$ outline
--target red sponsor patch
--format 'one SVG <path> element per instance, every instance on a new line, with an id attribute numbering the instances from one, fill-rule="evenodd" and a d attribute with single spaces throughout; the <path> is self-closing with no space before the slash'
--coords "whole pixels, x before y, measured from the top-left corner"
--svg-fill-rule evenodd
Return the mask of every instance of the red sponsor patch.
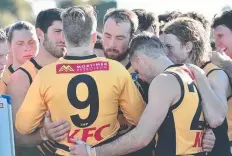
<path id="1" fill-rule="evenodd" d="M 195 80 L 195 77 L 191 71 L 187 69 L 182 69 L 192 78 L 190 79 Z"/>
<path id="2" fill-rule="evenodd" d="M 0 103 L 0 108 L 4 108 L 3 103 Z"/>
<path id="3" fill-rule="evenodd" d="M 100 71 L 109 70 L 109 63 L 107 62 L 100 61 L 96 62 L 87 63 L 75 64 L 57 64 L 56 67 L 56 73 L 59 74 L 78 73 L 82 73 L 96 71 Z"/>

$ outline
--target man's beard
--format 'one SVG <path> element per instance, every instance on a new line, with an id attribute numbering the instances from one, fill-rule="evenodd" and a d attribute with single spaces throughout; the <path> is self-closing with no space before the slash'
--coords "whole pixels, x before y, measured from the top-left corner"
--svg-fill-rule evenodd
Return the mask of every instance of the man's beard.
<path id="1" fill-rule="evenodd" d="M 104 49 L 104 53 L 105 57 L 111 59 L 115 60 L 119 62 L 123 60 L 127 57 L 129 53 L 129 49 L 128 49 L 124 52 L 121 54 L 118 53 L 120 53 L 118 50 L 114 49 Z M 119 55 L 115 58 L 110 57 L 108 54 L 108 52 L 109 52 L 112 51 L 118 54 L 119 54 Z"/>
<path id="2" fill-rule="evenodd" d="M 64 56 L 64 50 L 63 48 L 59 49 L 60 48 L 55 47 L 55 45 L 49 40 L 47 35 L 45 35 L 44 38 L 43 47 L 44 45 L 45 50 L 49 52 L 53 57 L 60 58 Z M 60 44 L 64 44 L 63 42 L 61 43 L 57 43 Z"/>

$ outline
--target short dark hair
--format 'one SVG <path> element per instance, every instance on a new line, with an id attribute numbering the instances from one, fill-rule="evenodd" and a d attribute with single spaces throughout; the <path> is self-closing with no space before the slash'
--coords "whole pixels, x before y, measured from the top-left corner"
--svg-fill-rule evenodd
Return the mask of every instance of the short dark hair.
<path id="1" fill-rule="evenodd" d="M 147 32 L 143 32 L 133 38 L 131 41 L 129 48 L 129 54 L 130 58 L 137 52 L 139 51 L 147 56 L 155 58 L 157 58 L 157 56 L 165 55 L 164 48 L 162 43 L 157 36 L 151 33 Z"/>
<path id="2" fill-rule="evenodd" d="M 182 17 L 188 17 L 193 19 L 199 22 L 203 25 L 203 28 L 208 32 L 206 33 L 210 33 L 210 23 L 209 22 L 204 15 L 200 14 L 196 12 L 190 12 L 183 14 Z"/>
<path id="3" fill-rule="evenodd" d="M 228 11 L 225 11 L 224 14 L 223 12 L 221 16 L 215 18 L 212 25 L 212 28 L 215 28 L 220 25 L 226 26 L 228 28 L 232 31 L 232 10 Z"/>
<path id="4" fill-rule="evenodd" d="M 137 30 L 138 28 L 138 18 L 136 14 L 132 11 L 127 9 L 118 9 L 112 8 L 108 10 L 107 11 L 107 12 L 104 17 L 104 21 L 103 23 L 104 25 L 106 21 L 110 18 L 114 19 L 116 22 L 117 23 L 126 22 L 130 22 L 131 26 L 131 30 L 130 34 L 132 37 Z"/>
<path id="5" fill-rule="evenodd" d="M 30 22 L 24 21 L 20 21 L 16 23 L 11 26 L 8 33 L 8 38 L 7 36 L 8 42 L 12 43 L 11 42 L 13 37 L 13 32 L 17 30 L 24 30 L 22 29 L 27 30 L 33 30 L 36 34 L 35 29 L 34 24 L 33 26 Z"/>
<path id="6" fill-rule="evenodd" d="M 5 33 L 4 29 L 0 29 L 0 42 L 5 42 L 7 39 L 6 33 Z"/>
<path id="7" fill-rule="evenodd" d="M 62 12 L 62 9 L 56 8 L 51 8 L 53 9 L 49 9 L 41 11 L 38 15 L 36 19 L 36 25 L 35 23 L 36 28 L 40 28 L 44 33 L 47 33 L 48 28 L 52 25 L 54 21 L 62 21 L 60 16 Z"/>
<path id="8" fill-rule="evenodd" d="M 65 37 L 68 42 L 74 46 L 78 46 L 77 47 L 89 44 L 90 38 L 91 40 L 91 33 L 92 35 L 93 31 L 96 31 L 97 23 L 96 14 L 93 7 L 89 5 L 85 6 L 76 6 L 68 8 L 63 11 L 61 15 L 61 18 L 63 22 L 63 32 Z"/>
<path id="9" fill-rule="evenodd" d="M 157 32 L 158 30 L 156 29 L 160 28 L 158 26 L 159 21 L 158 23 L 158 16 L 157 16 L 152 12 L 147 12 L 146 10 L 142 9 L 133 9 L 135 10 L 131 10 L 137 15 L 139 23 L 138 29 L 140 29 L 140 31 L 145 31 L 149 29 L 151 26 L 154 30 L 154 33 L 159 33 Z"/>

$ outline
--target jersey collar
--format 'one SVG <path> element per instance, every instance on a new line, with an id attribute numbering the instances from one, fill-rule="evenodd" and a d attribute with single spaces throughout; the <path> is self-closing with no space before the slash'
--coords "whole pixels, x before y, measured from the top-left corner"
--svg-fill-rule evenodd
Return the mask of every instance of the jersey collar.
<path id="1" fill-rule="evenodd" d="M 208 61 L 204 63 L 201 67 L 201 69 L 203 69 L 210 63 L 212 62 L 210 61 Z"/>
<path id="2" fill-rule="evenodd" d="M 41 66 L 36 62 L 34 58 L 31 58 L 30 60 L 33 65 L 39 70 L 42 69 L 42 66 Z"/>
<path id="3" fill-rule="evenodd" d="M 82 56 L 66 56 L 68 55 L 64 56 L 64 59 L 69 60 L 83 60 L 95 58 L 98 56 L 94 55 Z"/>
<path id="4" fill-rule="evenodd" d="M 174 64 L 169 66 L 163 71 L 165 71 L 173 67 L 179 67 L 185 65 L 183 64 Z"/>

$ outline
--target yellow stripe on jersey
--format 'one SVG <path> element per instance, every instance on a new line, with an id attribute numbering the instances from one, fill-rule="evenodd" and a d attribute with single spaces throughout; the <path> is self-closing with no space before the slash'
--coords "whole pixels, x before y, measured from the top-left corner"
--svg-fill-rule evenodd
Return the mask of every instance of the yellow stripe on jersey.
<path id="1" fill-rule="evenodd" d="M 145 106 L 141 96 L 134 84 L 128 71 L 118 62 L 104 58 L 99 58 L 94 55 L 83 57 L 66 56 L 57 62 L 46 66 L 41 69 L 35 78 L 29 89 L 24 101 L 16 116 L 16 129 L 22 134 L 27 134 L 33 132 L 41 123 L 47 110 L 51 112 L 52 121 L 58 120 L 62 118 L 66 120 L 71 124 L 71 128 L 66 139 L 56 144 L 58 148 L 56 153 L 60 155 L 69 155 L 68 147 L 73 145 L 72 138 L 76 138 L 84 141 L 89 145 L 94 146 L 116 135 L 120 126 L 117 118 L 119 105 L 128 121 L 133 125 L 137 125 Z M 27 113 L 31 114 L 29 119 Z"/>
<path id="2" fill-rule="evenodd" d="M 232 96 L 231 96 L 227 98 L 228 102 L 228 111 L 227 115 L 228 131 L 228 136 L 230 141 L 232 141 Z M 222 70 L 222 69 L 210 62 L 206 62 L 208 63 L 205 63 L 205 65 L 201 67 L 205 72 L 207 75 L 207 76 L 211 73 L 216 70 Z"/>
<path id="3" fill-rule="evenodd" d="M 231 95 L 228 99 L 228 111 L 227 116 L 228 130 L 228 136 L 231 143 L 232 139 L 232 97 Z"/>
<path id="4" fill-rule="evenodd" d="M 15 72 L 12 66 L 12 63 L 9 67 L 5 68 L 5 69 L 3 73 L 2 79 L 5 84 L 7 85 L 8 81 L 10 76 Z"/>
<path id="5" fill-rule="evenodd" d="M 194 79 L 187 67 L 184 65 L 175 65 L 171 66 L 165 70 L 165 73 L 174 75 L 176 77 L 180 84 L 182 94 L 180 100 L 175 104 L 171 106 L 169 111 L 164 121 L 158 131 L 157 143 L 156 148 L 156 155 L 160 156 L 177 155 L 193 155 L 201 152 L 202 148 L 202 136 L 204 132 L 205 124 L 202 108 L 200 103 L 201 99 L 198 91 L 194 83 L 193 79 Z"/>

